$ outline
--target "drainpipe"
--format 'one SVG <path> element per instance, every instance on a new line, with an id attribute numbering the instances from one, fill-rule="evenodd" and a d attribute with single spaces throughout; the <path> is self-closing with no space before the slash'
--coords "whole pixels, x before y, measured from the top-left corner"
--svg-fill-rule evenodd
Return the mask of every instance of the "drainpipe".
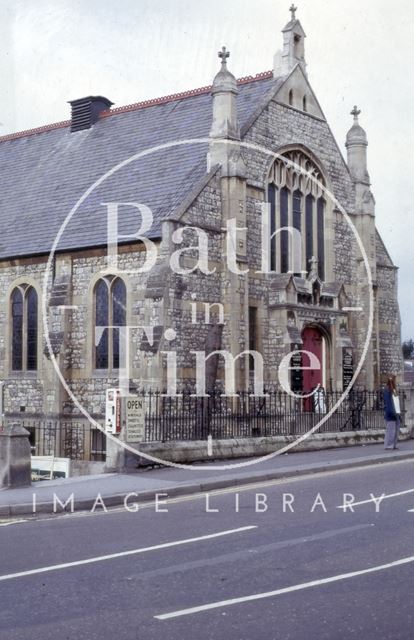
<path id="1" fill-rule="evenodd" d="M 4 429 L 5 424 L 4 403 L 4 395 L 5 383 L 4 381 L 0 381 L 0 430 L 3 431 Z"/>

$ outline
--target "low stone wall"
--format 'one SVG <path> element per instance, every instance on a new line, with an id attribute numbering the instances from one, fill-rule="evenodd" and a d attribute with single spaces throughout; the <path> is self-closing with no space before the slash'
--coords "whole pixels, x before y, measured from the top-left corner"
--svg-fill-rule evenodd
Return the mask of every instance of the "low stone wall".
<path id="1" fill-rule="evenodd" d="M 296 441 L 297 437 L 293 436 L 276 436 L 272 437 L 262 437 L 213 440 L 212 447 L 212 456 L 208 456 L 207 441 L 182 441 L 143 443 L 132 445 L 140 451 L 159 459 L 184 464 L 201 461 L 243 458 L 259 456 L 270 454 Z M 352 446 L 384 443 L 384 429 L 378 430 L 354 431 L 338 433 L 324 434 L 314 433 L 289 451 L 312 451 Z M 115 445 L 114 449 L 118 454 L 118 470 L 114 459 L 108 456 L 108 463 L 76 460 L 71 462 L 71 476 L 77 476 L 115 472 L 119 470 L 133 470 L 140 466 L 150 465 L 152 460 L 127 454 L 128 462 L 122 455 L 122 448 Z M 412 437 L 410 428 L 402 428 L 400 432 L 399 440 L 406 440 Z"/>
<path id="2" fill-rule="evenodd" d="M 296 441 L 297 436 L 276 436 L 270 437 L 243 438 L 220 440 L 213 440 L 212 447 L 212 455 L 208 456 L 207 441 L 178 441 L 163 443 L 142 443 L 135 445 L 142 452 L 163 460 L 185 464 L 205 460 L 211 460 L 252 457 L 270 454 Z M 289 451 L 311 451 L 359 445 L 380 443 L 384 442 L 384 429 L 377 430 L 355 431 L 348 432 L 325 434 L 314 433 Z M 408 440 L 411 435 L 411 429 L 403 428 L 400 432 L 400 440 Z M 148 464 L 147 460 L 142 457 L 138 460 L 140 465 Z"/>
<path id="3" fill-rule="evenodd" d="M 93 475 L 111 472 L 115 469 L 109 469 L 107 463 L 98 461 L 76 460 L 72 460 L 71 463 L 71 476 L 78 476 Z"/>

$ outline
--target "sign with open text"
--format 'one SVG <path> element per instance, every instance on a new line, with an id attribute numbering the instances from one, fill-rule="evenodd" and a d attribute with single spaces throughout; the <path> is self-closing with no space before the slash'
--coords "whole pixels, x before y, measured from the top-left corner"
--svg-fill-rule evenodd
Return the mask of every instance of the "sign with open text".
<path id="1" fill-rule="evenodd" d="M 146 402 L 144 397 L 128 396 L 123 399 L 125 414 L 126 436 L 126 442 L 142 442 L 145 438 L 145 428 Z"/>

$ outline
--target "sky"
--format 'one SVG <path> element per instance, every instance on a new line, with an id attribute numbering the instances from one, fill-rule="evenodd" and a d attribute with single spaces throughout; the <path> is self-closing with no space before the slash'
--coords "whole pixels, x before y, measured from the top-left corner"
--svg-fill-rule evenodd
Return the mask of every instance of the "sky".
<path id="1" fill-rule="evenodd" d="M 70 0 L 0 0 L 0 77 L 2 101 L 0 108 L 0 135 L 68 119 L 70 111 L 67 101 L 89 95 L 103 95 L 119 106 L 210 84 L 219 67 L 217 52 L 224 44 L 230 51 L 229 68 L 237 78 L 272 69 L 274 52 L 282 46 L 281 30 L 290 18 L 290 0 Z M 355 103 L 361 110 L 360 123 L 368 134 L 368 166 L 376 203 L 377 226 L 395 263 L 399 266 L 399 291 L 403 339 L 414 338 L 414 298 L 412 291 L 414 264 L 414 214 L 411 194 L 414 171 L 414 130 L 413 126 L 414 84 L 412 69 L 414 60 L 414 4 L 409 0 L 345 0 L 297 0 L 297 15 L 306 33 L 305 51 L 309 79 L 344 155 L 345 136 L 353 121 L 349 113 Z"/>

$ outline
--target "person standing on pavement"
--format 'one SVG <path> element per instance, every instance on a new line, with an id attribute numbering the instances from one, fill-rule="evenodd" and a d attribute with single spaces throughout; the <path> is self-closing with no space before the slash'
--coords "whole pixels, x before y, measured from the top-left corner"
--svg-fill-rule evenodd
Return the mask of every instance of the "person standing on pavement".
<path id="1" fill-rule="evenodd" d="M 384 416 L 386 424 L 384 446 L 386 450 L 397 449 L 398 437 L 400 422 L 400 415 L 401 413 L 398 395 L 394 377 L 389 377 L 383 394 L 384 400 Z"/>

